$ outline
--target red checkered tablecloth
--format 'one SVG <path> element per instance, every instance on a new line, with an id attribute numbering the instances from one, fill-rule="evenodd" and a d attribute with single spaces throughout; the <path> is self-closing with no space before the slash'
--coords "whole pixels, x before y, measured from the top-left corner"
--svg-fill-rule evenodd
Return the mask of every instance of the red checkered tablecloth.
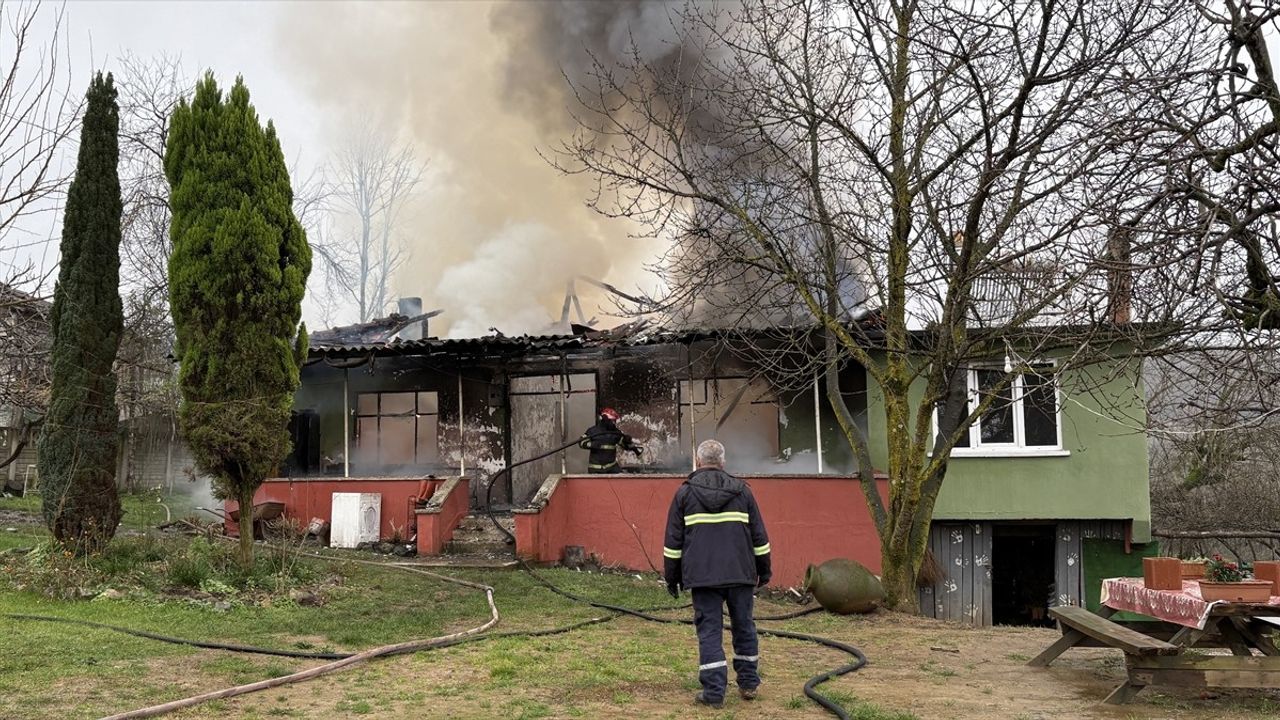
<path id="1" fill-rule="evenodd" d="M 1205 601 L 1201 596 L 1198 581 L 1184 579 L 1181 591 L 1148 589 L 1141 578 L 1112 578 L 1103 580 L 1101 592 L 1101 603 L 1116 610 L 1130 611 L 1184 626 L 1203 629 L 1213 607 L 1223 603 L 1219 601 Z M 1277 615 L 1280 615 L 1280 597 L 1271 597 L 1269 604 L 1277 605 Z"/>

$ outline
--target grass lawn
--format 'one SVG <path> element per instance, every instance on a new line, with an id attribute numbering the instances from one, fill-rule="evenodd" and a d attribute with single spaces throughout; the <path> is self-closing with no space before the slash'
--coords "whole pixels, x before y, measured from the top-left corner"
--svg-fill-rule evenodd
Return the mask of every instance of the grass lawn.
<path id="1" fill-rule="evenodd" d="M 309 682 L 188 709 L 173 718 L 371 717 L 494 718 L 820 718 L 829 716 L 801 694 L 807 677 L 848 661 L 838 652 L 790 640 L 762 638 L 762 695 L 752 704 L 731 696 L 723 711 L 695 708 L 697 650 L 690 628 L 623 618 L 556 636 L 497 639 L 369 663 Z M 873 664 L 822 686 L 858 720 L 910 720 L 914 718 L 1270 718 L 1280 711 L 1280 696 L 1255 690 L 1215 694 L 1144 692 L 1136 703 L 1117 709 L 1099 704 L 1124 671 L 1118 655 L 1104 651 L 1072 651 L 1047 671 L 1025 668 L 1025 661 L 1054 639 L 1053 631 L 1017 628 L 973 629 L 891 613 L 857 617 L 813 616 L 767 625 L 828 636 L 862 646 Z M 207 604 L 129 595 L 122 599 L 54 600 L 16 589 L 0 577 L 0 613 L 32 613 L 99 621 L 185 637 L 284 648 L 355 650 L 474 627 L 489 616 L 482 593 L 418 575 L 339 561 L 309 560 L 318 576 L 341 576 L 342 584 L 327 589 L 322 607 L 304 607 L 286 599 L 263 605 L 237 604 L 222 612 Z M 21 720 L 40 718 L 91 718 L 296 671 L 321 661 L 243 655 L 169 645 L 101 630 L 0 618 L 0 717 Z M 496 631 L 550 628 L 598 616 L 603 612 L 556 596 L 519 571 L 446 571 L 457 577 L 493 585 L 502 620 Z M 667 606 L 672 603 L 655 579 L 549 570 L 544 575 L 567 590 L 613 603 L 637 607 Z M 0 550 L 39 541 L 39 529 L 25 525 L 20 533 L 0 533 Z M 761 615 L 793 609 L 761 602 Z"/>
<path id="2" fill-rule="evenodd" d="M 121 501 L 124 512 L 122 523 L 124 529 L 142 531 L 164 522 L 168 519 L 176 519 L 192 515 L 202 515 L 204 520 L 212 520 L 214 516 L 194 510 L 197 503 L 190 495 L 180 494 L 164 495 L 153 493 L 146 494 L 126 494 L 121 496 Z M 14 511 L 25 512 L 37 515 L 41 512 L 41 497 L 36 494 L 30 494 L 23 497 L 0 497 L 0 511 Z"/>

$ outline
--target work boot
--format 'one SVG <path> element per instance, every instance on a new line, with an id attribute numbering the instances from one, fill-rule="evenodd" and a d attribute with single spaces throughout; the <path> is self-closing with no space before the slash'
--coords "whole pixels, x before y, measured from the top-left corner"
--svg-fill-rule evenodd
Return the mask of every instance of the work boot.
<path id="1" fill-rule="evenodd" d="M 739 696 L 745 701 L 751 701 L 756 699 L 758 695 L 758 688 L 749 688 L 739 687 Z"/>
<path id="2" fill-rule="evenodd" d="M 715 709 L 723 709 L 723 700 L 717 701 L 713 701 L 706 697 L 703 692 L 699 692 L 695 697 L 695 704 L 705 705 Z"/>

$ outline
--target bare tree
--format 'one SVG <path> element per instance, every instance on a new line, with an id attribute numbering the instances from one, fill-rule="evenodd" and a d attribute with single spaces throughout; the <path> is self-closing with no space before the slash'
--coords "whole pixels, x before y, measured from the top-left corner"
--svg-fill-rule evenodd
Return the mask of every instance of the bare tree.
<path id="1" fill-rule="evenodd" d="M 312 245 L 325 272 L 326 283 L 330 290 L 355 308 L 358 322 L 366 322 L 383 310 L 389 301 L 389 284 L 395 272 L 407 259 L 399 231 L 405 206 L 422 178 L 426 166 L 416 159 L 411 145 L 394 145 L 388 136 L 367 125 L 355 131 L 335 155 L 327 171 L 327 215 L 324 221 L 314 226 Z"/>
<path id="2" fill-rule="evenodd" d="M 66 176 L 56 165 L 59 147 L 75 129 L 78 103 L 70 91 L 70 76 L 65 67 L 61 9 L 54 11 L 53 27 L 47 38 L 35 38 L 35 23 L 42 9 L 39 3 L 9 3 L 0 3 L 0 16 L 8 41 L 0 49 L 4 70 L 0 83 L 0 166 L 4 167 L 4 177 L 0 181 L 0 236 L 8 239 L 15 224 L 32 215 L 53 211 L 51 202 L 65 189 Z M 6 242 L 6 251 L 16 250 L 16 245 Z"/>
<path id="3" fill-rule="evenodd" d="M 1148 372 L 1153 517 L 1163 530 L 1230 531 L 1273 530 L 1280 528 L 1280 482 L 1274 470 L 1280 463 L 1280 352 L 1271 347 L 1183 354 L 1150 362 Z"/>
<path id="4" fill-rule="evenodd" d="M 115 73 L 120 100 L 120 136 L 122 193 L 124 206 L 122 253 L 124 283 L 139 295 L 134 309 L 149 308 L 167 315 L 168 291 L 167 262 L 171 249 L 169 191 L 163 168 L 163 157 L 168 135 L 170 115 L 179 102 L 194 86 L 194 76 L 187 73 L 179 57 L 164 55 L 143 58 L 128 52 L 118 60 L 119 70 Z"/>
<path id="5" fill-rule="evenodd" d="M 69 176 L 59 163 L 66 141 L 78 127 L 79 96 L 72 92 L 65 47 L 62 9 L 46 10 L 37 3 L 0 2 L 0 68 L 0 176 L 0 293 L 0 335 L 4 341 L 0 356 L 0 403 L 11 416 L 3 419 L 4 425 L 18 428 L 19 435 L 29 436 L 30 424 L 43 413 L 48 394 L 49 301 L 39 293 L 49 278 L 50 269 L 40 269 L 30 258 L 34 249 L 48 243 L 53 236 L 36 230 L 47 218 L 51 228 Z M 44 35 L 38 28 L 42 13 L 52 13 L 52 27 Z"/>
<path id="6" fill-rule="evenodd" d="M 972 427 L 999 434 L 1016 401 L 1048 414 L 1056 410 L 1055 385 L 1066 402 L 1088 396 L 1119 414 L 1142 399 L 1137 364 L 1123 361 L 1226 325 L 1219 306 L 1203 301 L 1197 243 L 1186 234 L 1166 235 L 1150 216 L 1170 200 L 1167 189 L 1149 182 L 1163 162 L 1131 127 L 1146 118 L 1140 108 L 1154 92 L 1184 97 L 1208 31 L 1191 8 L 1174 3 L 1076 0 L 1053 3 L 1002 1 L 972 5 L 916 0 L 848 5 L 820 0 L 778 2 L 747 2 L 729 12 L 698 4 L 671 18 L 681 36 L 701 39 L 685 62 L 649 65 L 637 50 L 623 67 L 597 65 L 589 81 L 575 86 L 581 129 L 555 157 L 561 169 L 598 178 L 593 205 L 604 214 L 633 218 L 673 244 L 661 270 L 672 293 L 660 301 L 676 320 L 702 311 L 738 326 L 774 326 L 770 346 L 756 348 L 773 376 L 801 384 L 823 372 L 827 396 L 856 459 L 866 497 L 881 536 L 884 583 L 892 605 L 911 608 L 934 507 L 954 446 L 970 441 Z M 882 397 L 887 447 L 875 449 L 889 477 L 889 500 L 882 501 L 873 479 L 873 450 L 840 391 L 838 369 L 849 362 L 862 366 Z M 1131 388 L 1126 397 L 1102 397 L 1114 379 Z"/>
<path id="7" fill-rule="evenodd" d="M 1206 270 L 1204 292 L 1211 295 L 1247 329 L 1280 329 L 1280 236 L 1275 225 L 1280 206 L 1277 142 L 1280 138 L 1280 93 L 1267 40 L 1268 30 L 1275 32 L 1280 6 L 1275 0 L 1221 0 L 1194 3 L 1202 22 L 1200 50 L 1166 78 L 1181 91 L 1152 93 L 1132 127 L 1149 151 L 1163 160 L 1146 179 L 1148 187 L 1160 185 L 1170 201 L 1157 208 L 1168 232 L 1195 235 Z"/>

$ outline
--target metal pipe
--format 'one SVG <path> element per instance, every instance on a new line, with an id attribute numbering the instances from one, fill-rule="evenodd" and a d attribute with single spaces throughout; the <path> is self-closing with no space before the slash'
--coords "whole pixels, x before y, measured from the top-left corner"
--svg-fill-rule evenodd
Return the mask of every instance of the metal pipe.
<path id="1" fill-rule="evenodd" d="M 562 372 L 559 380 L 560 384 L 560 429 L 562 442 L 566 442 L 567 428 L 566 423 L 567 401 L 567 390 L 566 386 L 567 374 L 564 369 L 562 363 Z M 560 471 L 562 475 L 567 474 L 566 453 L 560 452 Z"/>
<path id="2" fill-rule="evenodd" d="M 686 345 L 686 362 L 688 373 L 688 378 L 686 385 L 688 392 L 688 408 L 691 449 L 690 459 L 691 461 L 691 471 L 697 471 L 697 461 L 696 456 L 697 440 L 695 428 L 695 419 L 693 405 L 694 392 L 693 389 L 694 375 L 692 363 L 691 345 Z"/>
<path id="3" fill-rule="evenodd" d="M 343 455 L 344 461 L 343 478 L 350 478 L 350 413 L 349 398 L 348 369 L 344 368 L 343 373 L 343 428 L 344 432 L 343 441 Z"/>
<path id="4" fill-rule="evenodd" d="M 465 437 L 464 414 L 462 377 L 460 371 L 457 376 L 458 408 L 459 448 L 459 464 L 460 462 L 459 476 L 465 476 L 466 471 L 465 460 Z"/>
<path id="5" fill-rule="evenodd" d="M 817 473 L 821 475 L 824 471 L 823 460 L 823 451 L 821 425 L 820 399 L 819 384 L 819 376 L 815 374 L 815 381 L 813 387 L 814 417 L 815 425 L 815 434 L 817 461 Z"/>

